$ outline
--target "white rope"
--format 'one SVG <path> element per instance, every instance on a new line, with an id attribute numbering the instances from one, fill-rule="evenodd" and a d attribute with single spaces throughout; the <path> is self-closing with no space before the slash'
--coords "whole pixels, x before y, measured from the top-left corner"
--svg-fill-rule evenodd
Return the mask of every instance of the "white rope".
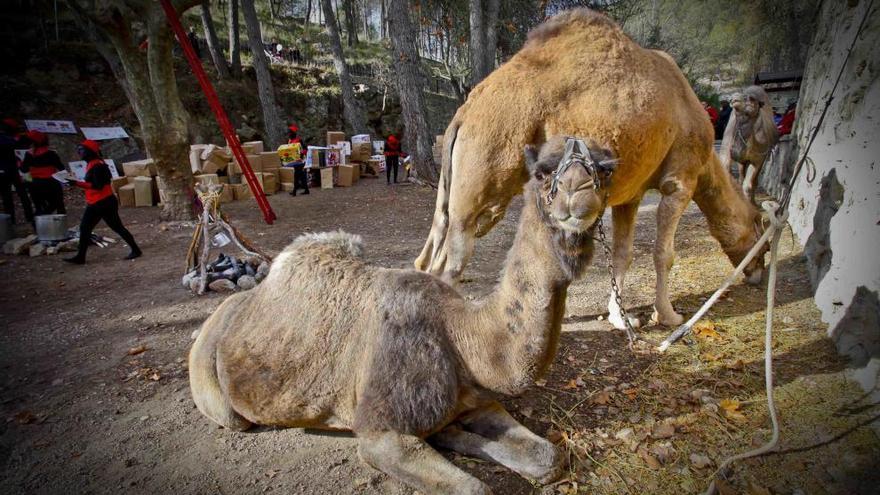
<path id="1" fill-rule="evenodd" d="M 770 246 L 770 256 L 767 295 L 767 308 L 765 314 L 765 340 L 764 344 L 765 378 L 765 386 L 767 398 L 767 405 L 772 425 L 772 434 L 770 440 L 765 444 L 758 448 L 729 457 L 721 463 L 716 471 L 712 476 L 712 480 L 704 495 L 713 495 L 715 491 L 715 479 L 717 474 L 727 469 L 733 462 L 767 453 L 775 448 L 779 440 L 780 432 L 773 392 L 773 370 L 772 339 L 773 312 L 775 305 L 776 280 L 777 276 L 778 246 L 788 215 L 788 211 L 783 211 L 780 217 L 775 216 L 780 206 L 773 202 L 765 202 L 761 205 L 769 214 L 771 226 L 768 230 L 773 232 L 773 236 Z"/>

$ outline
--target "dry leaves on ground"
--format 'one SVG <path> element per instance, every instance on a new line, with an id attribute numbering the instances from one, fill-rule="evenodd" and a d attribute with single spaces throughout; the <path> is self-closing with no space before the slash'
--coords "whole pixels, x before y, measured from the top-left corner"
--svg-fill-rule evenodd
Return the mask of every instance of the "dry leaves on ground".
<path id="1" fill-rule="evenodd" d="M 701 339 L 720 339 L 721 335 L 716 331 L 716 327 L 714 322 L 710 320 L 701 320 L 695 324 L 692 331 L 694 336 Z"/>
<path id="2" fill-rule="evenodd" d="M 740 411 L 741 404 L 738 400 L 732 399 L 725 399 L 720 401 L 719 406 L 722 410 L 725 416 L 729 419 L 740 421 L 745 421 L 746 417 Z"/>

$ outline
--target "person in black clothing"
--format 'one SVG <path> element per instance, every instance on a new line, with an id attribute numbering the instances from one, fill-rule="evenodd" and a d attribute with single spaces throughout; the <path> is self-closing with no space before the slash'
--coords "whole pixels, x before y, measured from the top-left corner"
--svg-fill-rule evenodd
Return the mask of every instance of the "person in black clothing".
<path id="1" fill-rule="evenodd" d="M 394 183 L 398 183 L 398 178 L 399 158 L 406 155 L 401 152 L 401 146 L 399 140 L 395 135 L 392 134 L 387 137 L 384 150 L 387 184 L 391 184 L 392 171 L 393 171 Z"/>
<path id="2" fill-rule="evenodd" d="M 31 202 L 18 170 L 18 160 L 15 154 L 17 140 L 14 136 L 18 129 L 18 123 L 12 119 L 5 119 L 0 126 L 0 195 L 2 195 L 3 211 L 10 215 L 13 224 L 15 224 L 15 210 L 11 188 L 14 187 L 20 199 L 27 222 L 33 223 L 33 212 Z"/>
<path id="3" fill-rule="evenodd" d="M 66 169 L 57 153 L 48 147 L 48 137 L 40 131 L 30 131 L 25 135 L 31 141 L 31 148 L 27 153 L 21 165 L 21 171 L 30 174 L 32 181 L 30 185 L 30 190 L 36 211 L 36 215 L 57 214 L 66 214 L 63 198 L 63 191 L 60 183 L 51 176 L 55 173 Z"/>
<path id="4" fill-rule="evenodd" d="M 731 106 L 727 100 L 721 100 L 721 108 L 719 112 L 719 118 L 716 124 L 715 129 L 715 139 L 718 140 L 723 139 L 723 135 L 729 121 L 732 110 Z"/>
<path id="5" fill-rule="evenodd" d="M 92 231 L 98 224 L 102 220 L 128 244 L 131 252 L 123 259 L 133 259 L 141 256 L 142 252 L 139 248 L 132 235 L 123 225 L 118 212 L 118 201 L 112 190 L 111 184 L 112 176 L 108 166 L 101 157 L 99 144 L 92 140 L 85 140 L 78 147 L 78 151 L 82 159 L 88 163 L 84 180 L 75 182 L 76 186 L 84 189 L 87 205 L 83 214 L 80 226 L 80 237 L 78 251 L 74 257 L 63 260 L 75 264 L 84 264 L 88 247 L 91 242 Z"/>

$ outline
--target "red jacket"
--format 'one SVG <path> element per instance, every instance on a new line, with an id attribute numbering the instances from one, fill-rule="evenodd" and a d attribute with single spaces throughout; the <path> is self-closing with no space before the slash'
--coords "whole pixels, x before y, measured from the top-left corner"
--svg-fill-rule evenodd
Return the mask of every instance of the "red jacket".
<path id="1" fill-rule="evenodd" d="M 718 112 L 715 108 L 711 106 L 706 106 L 705 109 L 710 118 L 711 121 L 714 126 L 718 122 L 719 116 Z"/>
<path id="2" fill-rule="evenodd" d="M 81 188 L 85 189 L 85 195 L 87 204 L 92 205 L 113 195 L 113 191 L 111 185 L 112 176 L 108 167 L 104 161 L 100 159 L 94 159 L 88 163 L 84 181 L 77 181 L 76 185 Z"/>
<path id="3" fill-rule="evenodd" d="M 35 148 L 33 151 L 28 151 L 21 165 L 21 170 L 26 173 L 30 173 L 33 179 L 52 179 L 52 174 L 65 169 L 57 153 L 45 146 Z"/>
<path id="4" fill-rule="evenodd" d="M 400 156 L 404 155 L 401 151 L 400 142 L 392 134 L 386 141 L 384 151 L 384 156 L 388 157 L 393 156 Z"/>
<path id="5" fill-rule="evenodd" d="M 792 132 L 795 118 L 795 110 L 790 110 L 783 116 L 778 126 L 779 135 L 781 136 L 790 134 Z"/>

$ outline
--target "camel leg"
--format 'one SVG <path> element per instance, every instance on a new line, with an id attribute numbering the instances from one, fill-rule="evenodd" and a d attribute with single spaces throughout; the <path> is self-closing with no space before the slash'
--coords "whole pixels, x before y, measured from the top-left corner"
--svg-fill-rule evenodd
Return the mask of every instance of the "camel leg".
<path id="1" fill-rule="evenodd" d="M 757 180 L 760 169 L 754 165 L 745 165 L 744 167 L 743 190 L 746 196 L 754 205 L 755 199 L 755 192 Z"/>
<path id="2" fill-rule="evenodd" d="M 563 473 L 564 459 L 555 445 L 535 434 L 514 419 L 499 403 L 495 402 L 486 407 L 473 412 L 459 419 L 465 430 L 457 426 L 449 426 L 429 439 L 442 447 L 503 465 L 525 477 L 547 484 L 555 480 Z"/>
<path id="3" fill-rule="evenodd" d="M 490 488 L 476 478 L 458 468 L 418 437 L 392 431 L 358 434 L 359 440 L 359 455 L 364 462 L 394 477 L 422 493 L 480 495 L 491 494 Z"/>
<path id="4" fill-rule="evenodd" d="M 675 311 L 669 299 L 668 286 L 668 277 L 674 261 L 674 238 L 680 218 L 689 203 L 693 193 L 693 187 L 685 185 L 680 179 L 670 178 L 664 180 L 661 184 L 660 189 L 662 197 L 657 210 L 657 236 L 653 253 L 656 276 L 655 311 L 651 319 L 663 325 L 672 326 L 680 325 L 683 321 L 683 317 Z"/>
<path id="5" fill-rule="evenodd" d="M 474 250 L 475 236 L 473 222 L 469 220 L 464 222 L 453 220 L 446 234 L 445 241 L 439 251 L 433 258 L 429 273 L 439 276 L 446 282 L 452 286 L 456 286 Z"/>
<path id="6" fill-rule="evenodd" d="M 614 206 L 612 210 L 613 232 L 613 264 L 615 281 L 619 290 L 623 291 L 625 277 L 632 260 L 632 251 L 636 216 L 640 200 L 629 204 Z M 609 315 L 607 320 L 617 329 L 626 329 L 625 325 L 620 313 L 620 307 L 617 302 L 612 291 L 608 304 Z M 641 322 L 636 318 L 627 315 L 631 325 L 638 328 Z"/>

